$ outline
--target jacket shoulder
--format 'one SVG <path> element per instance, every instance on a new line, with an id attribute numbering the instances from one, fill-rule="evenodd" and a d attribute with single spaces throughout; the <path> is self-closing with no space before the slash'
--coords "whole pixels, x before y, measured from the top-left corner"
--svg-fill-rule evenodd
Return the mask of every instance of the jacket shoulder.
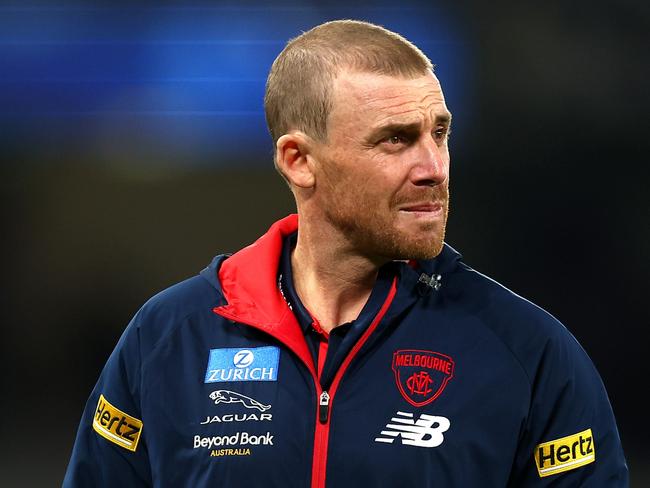
<path id="1" fill-rule="evenodd" d="M 131 338 L 137 340 L 142 358 L 146 357 L 172 334 L 176 329 L 192 318 L 213 317 L 212 309 L 221 304 L 221 294 L 202 275 L 197 275 L 175 284 L 161 291 L 145 302 L 132 319 L 124 333 L 122 340 L 127 341 Z"/>
<path id="2" fill-rule="evenodd" d="M 508 348 L 532 379 L 544 356 L 561 356 L 569 360 L 588 361 L 586 354 L 578 342 L 565 325 L 549 312 L 494 280 L 462 263 L 453 281 L 451 293 L 458 300 L 465 312 L 471 314 L 479 319 L 482 326 L 487 328 Z"/>

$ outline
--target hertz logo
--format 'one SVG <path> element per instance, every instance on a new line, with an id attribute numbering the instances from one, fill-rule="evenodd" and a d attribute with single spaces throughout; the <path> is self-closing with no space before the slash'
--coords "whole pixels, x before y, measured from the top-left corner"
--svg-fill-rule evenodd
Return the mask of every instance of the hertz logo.
<path id="1" fill-rule="evenodd" d="M 93 423 L 93 428 L 99 435 L 112 442 L 131 451 L 135 451 L 143 428 L 143 423 L 138 419 L 128 415 L 109 403 L 102 395 L 100 395 Z"/>
<path id="2" fill-rule="evenodd" d="M 548 442 L 540 444 L 536 447 L 534 456 L 540 478 L 543 477 L 566 471 L 580 467 L 595 461 L 595 448 L 591 429 L 586 430 L 572 435 Z"/>

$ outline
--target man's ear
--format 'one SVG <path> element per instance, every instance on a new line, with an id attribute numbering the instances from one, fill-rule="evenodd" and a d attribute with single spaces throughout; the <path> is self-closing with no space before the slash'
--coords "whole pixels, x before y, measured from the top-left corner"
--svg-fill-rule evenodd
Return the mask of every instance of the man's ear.
<path id="1" fill-rule="evenodd" d="M 298 131 L 294 131 L 280 137 L 276 144 L 276 150 L 275 159 L 277 167 L 291 185 L 301 188 L 312 188 L 315 182 L 312 151 L 314 146 L 314 141 L 308 136 L 302 132 Z"/>

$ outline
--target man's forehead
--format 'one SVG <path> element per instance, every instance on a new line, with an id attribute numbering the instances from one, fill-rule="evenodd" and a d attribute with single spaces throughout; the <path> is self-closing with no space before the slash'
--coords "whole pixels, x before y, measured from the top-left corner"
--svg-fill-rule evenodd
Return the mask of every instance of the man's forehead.
<path id="1" fill-rule="evenodd" d="M 418 107 L 422 108 L 433 109 L 437 112 L 448 113 L 445 105 L 444 96 L 439 82 L 433 73 L 429 72 L 419 77 L 409 78 L 390 76 L 373 73 L 342 71 L 334 81 L 333 90 L 334 110 L 339 111 L 361 113 L 365 112 L 381 114 L 388 117 L 408 116 L 408 112 Z"/>

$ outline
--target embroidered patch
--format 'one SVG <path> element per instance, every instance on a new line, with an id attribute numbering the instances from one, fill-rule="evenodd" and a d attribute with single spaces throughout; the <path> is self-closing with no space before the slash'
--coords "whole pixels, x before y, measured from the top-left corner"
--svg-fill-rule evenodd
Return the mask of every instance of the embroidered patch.
<path id="1" fill-rule="evenodd" d="M 539 476 L 543 477 L 571 470 L 591 463 L 595 461 L 595 449 L 591 428 L 581 432 L 568 436 L 539 444 L 535 449 L 534 456 Z"/>
<path id="2" fill-rule="evenodd" d="M 114 443 L 131 451 L 136 451 L 139 439 L 142 431 L 143 425 L 142 421 L 123 412 L 108 402 L 102 394 L 100 396 L 93 421 L 93 429 L 100 435 L 109 441 Z"/>
<path id="3" fill-rule="evenodd" d="M 255 348 L 234 348 L 212 349 L 209 355 L 208 363 L 204 383 L 250 381 L 277 381 L 277 375 L 280 352 L 278 347 L 268 346 Z"/>
<path id="4" fill-rule="evenodd" d="M 422 350 L 398 350 L 393 355 L 392 367 L 398 388 L 403 397 L 413 406 L 419 407 L 429 404 L 440 395 L 453 375 L 454 363 L 451 357 L 437 352 Z"/>
<path id="5" fill-rule="evenodd" d="M 375 442 L 392 444 L 397 438 L 404 445 L 429 448 L 438 446 L 442 444 L 444 440 L 444 433 L 450 428 L 451 422 L 446 417 L 421 414 L 416 420 L 413 413 L 398 411 L 396 414 L 381 432 L 379 436 L 375 438 Z"/>
<path id="6" fill-rule="evenodd" d="M 262 412 L 270 409 L 272 405 L 266 405 L 248 396 L 233 391 L 225 390 L 217 390 L 210 393 L 209 398 L 213 400 L 215 404 L 224 403 L 238 403 L 249 409 L 257 409 Z"/>

